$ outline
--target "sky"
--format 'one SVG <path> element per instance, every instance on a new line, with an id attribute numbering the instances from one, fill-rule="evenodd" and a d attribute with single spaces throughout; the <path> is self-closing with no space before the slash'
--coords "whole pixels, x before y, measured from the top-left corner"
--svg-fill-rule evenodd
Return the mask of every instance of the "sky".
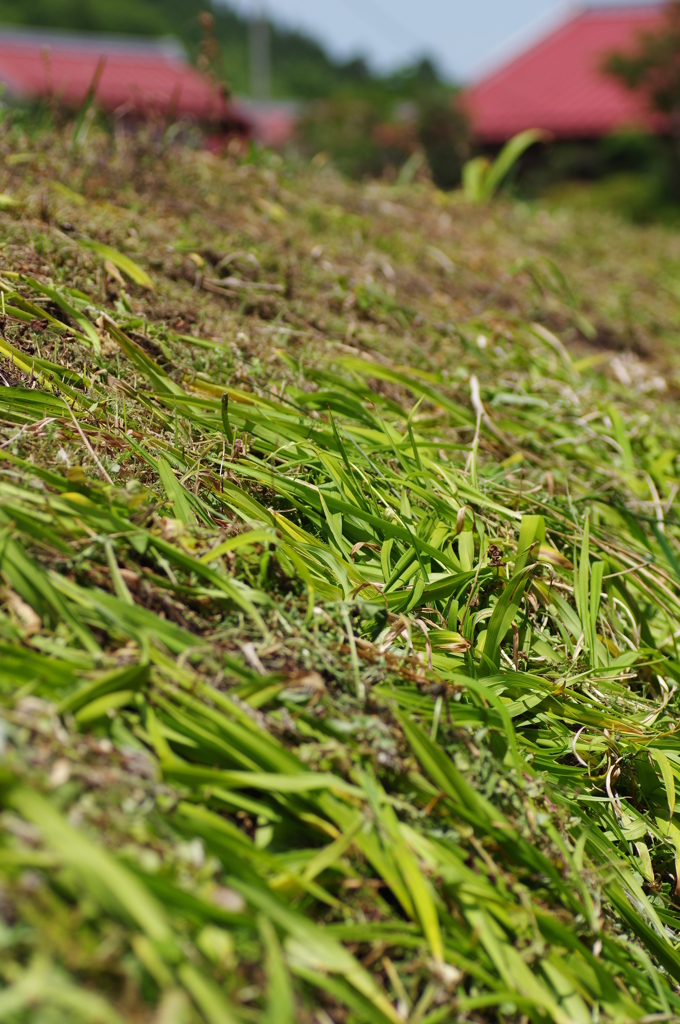
<path id="1" fill-rule="evenodd" d="M 564 0 L 231 0 L 231 4 L 246 12 L 262 6 L 272 18 L 291 27 L 300 28 L 317 38 L 335 55 L 344 58 L 362 53 L 376 69 L 387 70 L 425 54 L 432 56 L 443 73 L 452 79 L 462 81 L 472 79 L 534 34 L 546 29 L 577 4 Z M 602 5 L 602 0 L 596 0 L 591 6 Z"/>

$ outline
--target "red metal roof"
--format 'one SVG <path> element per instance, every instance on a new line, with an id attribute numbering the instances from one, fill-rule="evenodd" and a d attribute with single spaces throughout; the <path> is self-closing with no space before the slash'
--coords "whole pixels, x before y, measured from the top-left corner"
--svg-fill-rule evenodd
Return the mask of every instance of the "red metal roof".
<path id="1" fill-rule="evenodd" d="M 2 27 L 0 31 L 0 79 L 10 95 L 20 99 L 37 99 L 51 95 L 66 106 L 76 108 L 81 106 L 91 85 L 101 58 L 105 61 L 96 92 L 96 102 L 105 110 L 147 115 L 153 113 L 170 114 L 179 118 L 189 117 L 203 122 L 233 120 L 231 108 L 218 89 L 209 79 L 186 62 L 178 45 L 172 42 L 120 37 L 76 35 L 47 31 L 15 30 Z"/>
<path id="2" fill-rule="evenodd" d="M 300 117 L 300 104 L 294 101 L 259 102 L 241 98 L 234 100 L 234 107 L 238 113 L 242 114 L 245 120 L 250 126 L 250 132 L 253 139 L 266 147 L 282 148 L 293 139 Z"/>
<path id="3" fill-rule="evenodd" d="M 490 143 L 503 142 L 525 128 L 539 128 L 552 132 L 557 139 L 599 137 L 621 128 L 634 126 L 661 127 L 661 120 L 650 113 L 643 100 L 603 72 L 602 64 L 610 52 L 634 48 L 639 33 L 659 26 L 662 7 L 646 5 L 583 10 L 516 57 L 466 90 L 465 99 L 474 132 L 480 140 Z"/>

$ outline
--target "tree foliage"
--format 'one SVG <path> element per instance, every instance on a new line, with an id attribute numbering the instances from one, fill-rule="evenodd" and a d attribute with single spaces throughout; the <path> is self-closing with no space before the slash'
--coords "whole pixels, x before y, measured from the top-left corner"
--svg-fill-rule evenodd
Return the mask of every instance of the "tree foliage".
<path id="1" fill-rule="evenodd" d="M 610 56 L 606 65 L 607 69 L 628 87 L 643 92 L 648 98 L 653 109 L 672 118 L 676 130 L 680 129 L 680 2 L 673 0 L 667 6 L 661 23 L 657 30 L 641 33 L 636 49 L 629 53 L 616 53 Z"/>
<path id="2" fill-rule="evenodd" d="M 458 185 L 461 179 L 462 168 L 469 155 L 469 127 L 464 113 L 459 104 L 452 102 L 450 97 L 434 94 L 426 99 L 421 106 L 418 127 L 419 140 L 427 156 L 434 182 L 442 189 L 449 189 Z"/>

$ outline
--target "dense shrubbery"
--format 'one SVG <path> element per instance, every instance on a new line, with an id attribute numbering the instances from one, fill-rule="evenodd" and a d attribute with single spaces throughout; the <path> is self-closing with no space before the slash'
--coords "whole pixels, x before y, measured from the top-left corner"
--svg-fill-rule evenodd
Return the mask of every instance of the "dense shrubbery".
<path id="1" fill-rule="evenodd" d="M 418 133 L 420 142 L 426 154 L 434 182 L 443 189 L 454 188 L 460 181 L 463 164 L 469 155 L 470 143 L 468 125 L 462 110 L 450 97 L 431 97 L 422 104 L 419 118 Z"/>
<path id="2" fill-rule="evenodd" d="M 637 222 L 678 217 L 672 200 L 673 160 L 672 148 L 668 140 L 643 132 L 630 130 L 616 133 L 598 141 L 559 141 L 530 152 L 523 158 L 520 175 L 516 175 L 516 188 L 524 197 L 533 198 L 552 194 L 564 196 L 566 183 L 570 197 L 613 209 Z"/>

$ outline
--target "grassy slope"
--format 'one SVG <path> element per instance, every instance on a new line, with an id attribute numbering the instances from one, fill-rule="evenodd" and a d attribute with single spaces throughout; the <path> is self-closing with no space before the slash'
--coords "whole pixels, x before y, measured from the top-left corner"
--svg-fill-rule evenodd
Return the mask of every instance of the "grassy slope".
<path id="1" fill-rule="evenodd" d="M 19 202 L 0 223 L 2 304 L 0 420 L 0 688 L 5 749 L 0 786 L 0 1020 L 308 1023 L 492 1020 L 671 1020 L 680 1015 L 679 829 L 673 819 L 680 744 L 676 737 L 680 594 L 675 340 L 680 240 L 655 229 L 631 229 L 609 218 L 502 205 L 477 210 L 430 190 L 344 185 L 330 171 L 235 163 L 175 149 L 158 154 L 129 139 L 113 153 L 104 139 L 73 156 L 56 140 L 5 155 L 0 184 Z"/>

